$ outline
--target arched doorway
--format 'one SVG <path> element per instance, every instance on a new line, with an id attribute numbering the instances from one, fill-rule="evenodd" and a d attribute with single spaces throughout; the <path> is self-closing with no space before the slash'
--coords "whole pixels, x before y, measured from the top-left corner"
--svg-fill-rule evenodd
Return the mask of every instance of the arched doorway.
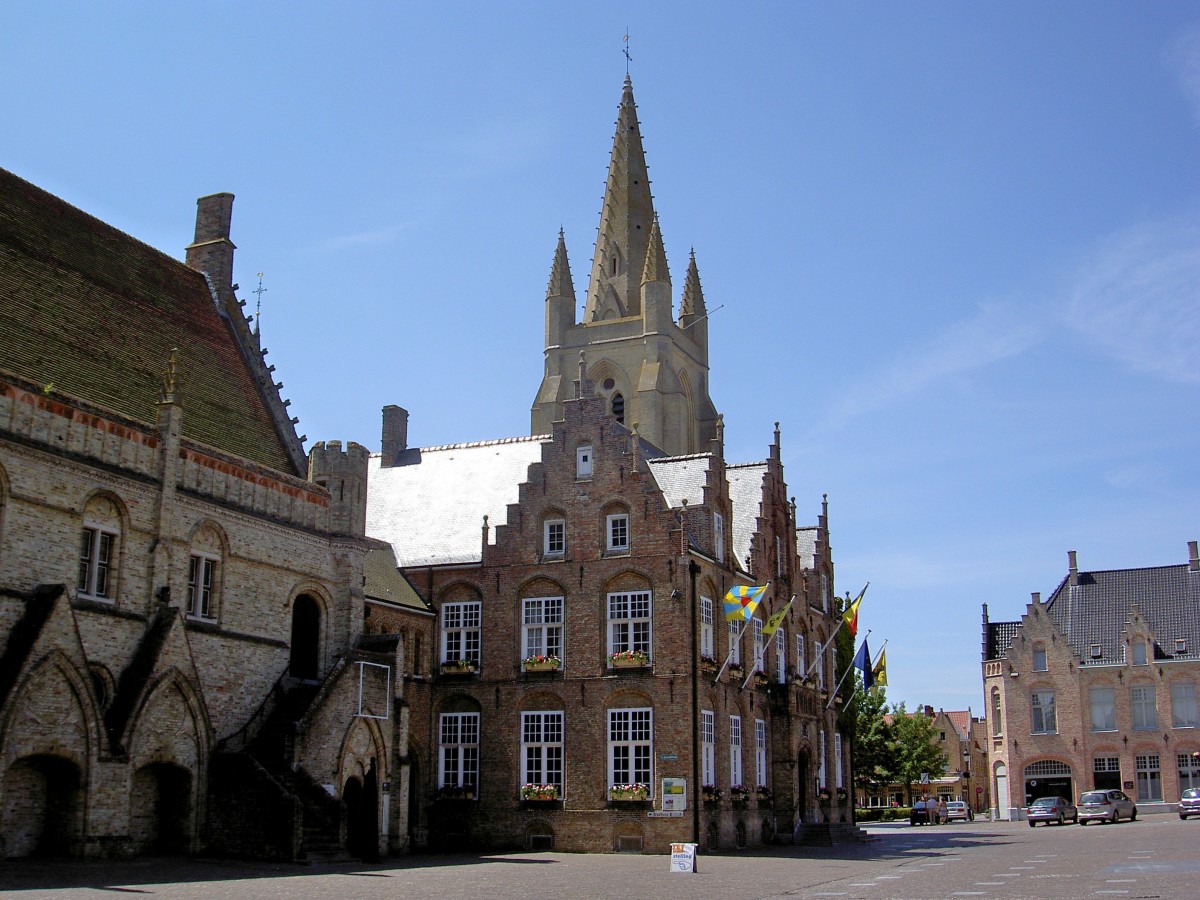
<path id="1" fill-rule="evenodd" d="M 289 674 L 294 678 L 303 680 L 314 681 L 319 679 L 319 645 L 321 610 L 316 600 L 308 594 L 299 595 L 293 604 Z"/>
<path id="2" fill-rule="evenodd" d="M 151 763 L 136 771 L 133 776 L 130 803 L 131 833 L 136 851 L 160 854 L 181 854 L 189 852 L 191 839 L 191 800 L 192 774 L 187 770 L 171 763 Z"/>
<path id="3" fill-rule="evenodd" d="M 809 804 L 808 791 L 811 780 L 810 767 L 810 755 L 808 749 L 802 749 L 799 755 L 797 768 L 798 788 L 797 813 L 798 821 L 804 821 Z"/>
<path id="4" fill-rule="evenodd" d="M 343 788 L 342 799 L 346 809 L 346 849 L 351 856 L 362 858 L 361 852 L 363 844 L 363 837 L 361 823 L 363 800 L 363 784 L 357 776 L 351 776 L 346 782 Z"/>
<path id="5" fill-rule="evenodd" d="M 1072 800 L 1075 796 L 1070 765 L 1057 760 L 1040 760 L 1026 766 L 1024 770 L 1025 788 L 1025 806 L 1044 796 L 1059 796 Z"/>
<path id="6" fill-rule="evenodd" d="M 350 776 L 344 785 L 342 798 L 346 808 L 346 849 L 350 855 L 365 861 L 374 861 L 379 858 L 378 843 L 378 785 L 375 760 L 371 760 L 367 774 L 360 780 L 358 776 Z"/>
<path id="7" fill-rule="evenodd" d="M 0 836 L 3 840 L 4 855 L 11 857 L 34 855 L 61 856 L 77 854 L 82 828 L 83 793 L 81 773 L 76 763 L 60 757 L 40 754 L 16 760 L 8 769 L 0 786 L 3 805 L 0 809 Z"/>

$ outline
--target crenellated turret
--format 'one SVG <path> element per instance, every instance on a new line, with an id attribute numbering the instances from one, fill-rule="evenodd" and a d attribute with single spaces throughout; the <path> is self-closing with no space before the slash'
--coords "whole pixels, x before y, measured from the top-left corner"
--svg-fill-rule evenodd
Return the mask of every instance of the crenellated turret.
<path id="1" fill-rule="evenodd" d="M 329 529 L 336 534 L 361 538 L 365 533 L 367 473 L 369 450 L 355 442 L 348 442 L 344 451 L 340 441 L 316 442 L 309 454 L 308 479 L 326 489 L 330 492 Z"/>

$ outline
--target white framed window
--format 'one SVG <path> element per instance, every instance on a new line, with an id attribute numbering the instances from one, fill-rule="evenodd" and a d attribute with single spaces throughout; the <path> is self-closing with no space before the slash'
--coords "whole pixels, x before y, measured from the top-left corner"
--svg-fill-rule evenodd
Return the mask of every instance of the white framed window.
<path id="1" fill-rule="evenodd" d="M 652 766 L 653 752 L 653 721 L 652 710 L 648 708 L 620 708 L 608 710 L 608 741 L 609 785 L 636 784 L 646 785 L 653 796 Z"/>
<path id="2" fill-rule="evenodd" d="M 1195 681 L 1173 681 L 1171 685 L 1172 717 L 1173 727 L 1193 727 L 1198 726 L 1196 690 Z"/>
<path id="3" fill-rule="evenodd" d="M 827 773 L 826 744 L 826 733 L 824 729 L 819 730 L 819 757 L 818 776 L 820 788 L 828 788 Z"/>
<path id="4" fill-rule="evenodd" d="M 1115 689 L 1107 686 L 1094 686 L 1089 688 L 1090 730 L 1094 732 L 1109 731 L 1116 731 Z"/>
<path id="5" fill-rule="evenodd" d="M 702 710 L 700 723 L 701 757 L 701 785 L 715 786 L 716 782 L 715 763 L 715 723 L 713 710 Z"/>
<path id="6" fill-rule="evenodd" d="M 820 640 L 816 638 L 813 643 L 814 666 L 818 688 L 822 690 L 826 689 L 826 679 L 824 653 L 824 649 Z"/>
<path id="7" fill-rule="evenodd" d="M 1000 736 L 1003 732 L 1003 725 L 1000 690 L 993 689 L 991 696 L 991 731 L 994 736 Z"/>
<path id="8" fill-rule="evenodd" d="M 576 448 L 576 478 L 580 480 L 585 479 L 590 479 L 593 474 L 593 457 L 591 445 L 583 445 Z"/>
<path id="9" fill-rule="evenodd" d="M 1055 691 L 1051 690 L 1039 690 L 1031 693 L 1031 733 L 1056 733 Z"/>
<path id="10" fill-rule="evenodd" d="M 739 639 L 742 628 L 742 623 L 739 619 L 728 623 L 729 659 L 729 665 L 741 665 L 742 659 L 740 641 Z"/>
<path id="11" fill-rule="evenodd" d="M 732 714 L 729 718 L 730 768 L 730 787 L 743 785 L 742 750 L 741 717 Z"/>
<path id="12" fill-rule="evenodd" d="M 1034 671 L 1042 672 L 1047 671 L 1047 662 L 1045 645 L 1040 642 L 1033 644 L 1032 660 Z"/>
<path id="13" fill-rule="evenodd" d="M 808 674 L 807 669 L 807 657 L 806 648 L 807 638 L 802 632 L 796 635 L 796 673 L 798 677 L 803 678 Z"/>
<path id="14" fill-rule="evenodd" d="M 85 525 L 82 530 L 81 544 L 77 582 L 77 596 L 95 599 L 110 600 L 114 597 L 115 582 L 114 573 L 118 533 L 95 526 Z"/>
<path id="15" fill-rule="evenodd" d="M 1147 665 L 1147 650 L 1146 641 L 1139 639 L 1134 639 L 1131 645 L 1133 665 Z"/>
<path id="16" fill-rule="evenodd" d="M 820 577 L 821 597 L 822 607 L 823 611 L 828 612 L 830 608 L 829 583 L 827 574 L 822 573 Z"/>
<path id="17" fill-rule="evenodd" d="M 189 557 L 189 568 L 187 592 L 187 615 L 194 617 L 208 619 L 215 618 L 214 594 L 219 559 L 207 555 L 197 554 Z"/>
<path id="18" fill-rule="evenodd" d="M 564 770 L 564 714 L 560 711 L 523 712 L 521 717 L 522 737 L 522 784 L 552 785 L 558 789 L 560 799 L 564 794 L 563 774 Z"/>
<path id="19" fill-rule="evenodd" d="M 1181 791 L 1191 788 L 1200 788 L 1200 757 L 1194 756 L 1190 753 L 1179 753 L 1177 757 L 1177 762 L 1179 789 Z"/>
<path id="20" fill-rule="evenodd" d="M 1137 789 L 1137 800 L 1142 801 L 1159 801 L 1163 800 L 1160 758 L 1158 754 L 1135 755 L 1135 769 Z"/>
<path id="21" fill-rule="evenodd" d="M 755 719 L 756 757 L 756 787 L 769 787 L 767 765 L 767 743 L 766 722 L 762 719 Z"/>
<path id="22" fill-rule="evenodd" d="M 765 666 L 764 657 L 765 651 L 763 633 L 763 621 L 756 616 L 751 621 L 751 627 L 754 656 L 753 662 L 755 671 L 765 671 Z"/>
<path id="23" fill-rule="evenodd" d="M 1133 685 L 1130 690 L 1132 721 L 1132 728 L 1137 730 L 1157 729 L 1156 689 L 1154 685 Z"/>
<path id="24" fill-rule="evenodd" d="M 543 555 L 547 557 L 560 557 L 565 555 L 565 520 L 559 519 L 549 519 L 544 522 L 543 533 Z"/>
<path id="25" fill-rule="evenodd" d="M 842 735 L 835 731 L 834 736 L 835 785 L 838 788 L 844 788 L 843 749 Z"/>
<path id="26" fill-rule="evenodd" d="M 606 515 L 606 549 L 610 552 L 629 552 L 630 546 L 629 515 L 624 513 Z"/>
<path id="27" fill-rule="evenodd" d="M 700 655 L 715 659 L 714 636 L 714 606 L 712 598 L 701 596 L 700 601 Z"/>
<path id="28" fill-rule="evenodd" d="M 439 716 L 439 786 L 445 788 L 476 788 L 479 780 L 479 713 L 444 713 Z"/>
<path id="29" fill-rule="evenodd" d="M 564 601 L 562 597 L 544 597 L 542 598 L 525 598 L 522 602 L 523 645 L 522 650 L 523 659 L 534 656 L 551 656 L 563 658 L 563 611 Z"/>
<path id="30" fill-rule="evenodd" d="M 787 641 L 785 631 L 781 626 L 775 633 L 776 680 L 781 684 L 787 683 Z"/>
<path id="31" fill-rule="evenodd" d="M 481 603 L 477 601 L 444 603 L 442 607 L 442 662 L 451 662 L 465 660 L 478 666 L 480 662 L 481 632 Z"/>
<path id="32" fill-rule="evenodd" d="M 624 592 L 608 594 L 608 622 L 609 654 L 629 651 L 645 653 L 649 658 L 651 652 L 652 598 L 650 592 Z"/>
<path id="33" fill-rule="evenodd" d="M 725 557 L 725 545 L 724 518 L 722 514 L 714 511 L 713 516 L 714 542 L 714 554 L 718 562 L 723 562 Z"/>

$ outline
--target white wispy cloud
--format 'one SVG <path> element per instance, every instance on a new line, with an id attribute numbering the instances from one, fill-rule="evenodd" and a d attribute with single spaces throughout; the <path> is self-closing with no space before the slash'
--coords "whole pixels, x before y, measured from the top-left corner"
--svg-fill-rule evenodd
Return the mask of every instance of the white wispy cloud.
<path id="1" fill-rule="evenodd" d="M 905 352 L 867 379 L 854 386 L 835 402 L 822 425 L 823 429 L 835 429 L 858 417 L 889 406 L 906 397 L 918 394 L 927 388 L 961 374 L 986 367 L 1004 359 L 1018 355 L 1043 340 L 1049 330 L 1045 316 L 1014 302 L 996 302 L 982 304 L 972 316 L 952 324 L 926 344 Z"/>
<path id="2" fill-rule="evenodd" d="M 549 145 L 549 130 L 545 122 L 536 120 L 518 121 L 504 120 L 480 124 L 452 138 L 432 141 L 426 146 L 426 155 L 436 162 L 437 175 L 453 178 L 475 178 L 494 175 L 527 164 L 544 156 Z"/>
<path id="3" fill-rule="evenodd" d="M 1103 242 L 1080 266 L 1063 307 L 1063 324 L 1106 354 L 1137 370 L 1178 382 L 1200 383 L 1200 236 L 1200 223 L 1194 219 L 1177 219 L 1131 227 Z"/>
<path id="4" fill-rule="evenodd" d="M 1184 31 L 1180 36 L 1167 47 L 1164 57 L 1166 65 L 1176 74 L 1182 90 L 1191 103 L 1194 115 L 1200 120 L 1200 27 L 1194 27 Z"/>

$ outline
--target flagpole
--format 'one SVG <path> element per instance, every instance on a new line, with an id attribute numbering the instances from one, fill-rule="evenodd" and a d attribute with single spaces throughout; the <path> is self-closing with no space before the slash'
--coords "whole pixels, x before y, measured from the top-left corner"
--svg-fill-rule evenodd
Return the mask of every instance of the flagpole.
<path id="1" fill-rule="evenodd" d="M 749 620 L 747 619 L 735 642 L 734 641 L 731 645 L 725 661 L 715 677 L 714 684 L 718 682 L 723 673 L 729 665 L 735 650 L 740 647 L 741 640 L 749 626 Z"/>
<path id="2" fill-rule="evenodd" d="M 832 705 L 840 689 L 848 676 L 855 668 L 852 656 L 852 663 L 846 670 L 831 694 L 829 703 L 824 709 L 829 709 Z M 864 643 L 871 632 L 869 628 L 864 636 Z"/>
<path id="3" fill-rule="evenodd" d="M 758 670 L 758 665 L 763 662 L 765 656 L 759 656 L 755 659 L 753 668 L 751 668 L 741 686 L 740 690 L 744 690 Z M 769 635 L 765 633 L 765 625 L 764 627 L 764 642 L 763 651 L 765 655 L 765 640 L 773 637 L 776 631 L 778 631 L 778 626 Z M 785 614 L 795 600 L 796 596 L 794 593 L 787 605 L 781 611 Z M 782 615 L 779 623 L 782 624 Z M 749 619 L 746 624 L 749 625 Z"/>
<path id="4" fill-rule="evenodd" d="M 881 647 L 879 652 L 875 658 L 871 663 L 872 671 L 877 664 L 879 660 L 882 656 L 888 642 L 886 638 L 884 642 Z M 847 707 L 856 695 L 858 690 L 858 684 L 856 680 L 854 689 L 851 694 L 847 699 L 846 703 Z M 864 635 L 864 640 L 866 639 L 866 635 Z M 868 631 L 868 636 L 871 631 Z M 844 676 L 843 679 L 844 682 Z"/>
<path id="5" fill-rule="evenodd" d="M 833 641 L 840 629 L 845 623 L 844 612 L 838 616 L 838 623 L 828 640 L 824 645 L 820 647 L 819 651 L 805 673 L 805 678 L 809 675 L 817 665 L 819 659 L 823 659 L 825 653 Z M 852 603 L 857 602 L 861 600 L 869 586 L 868 581 Z"/>

